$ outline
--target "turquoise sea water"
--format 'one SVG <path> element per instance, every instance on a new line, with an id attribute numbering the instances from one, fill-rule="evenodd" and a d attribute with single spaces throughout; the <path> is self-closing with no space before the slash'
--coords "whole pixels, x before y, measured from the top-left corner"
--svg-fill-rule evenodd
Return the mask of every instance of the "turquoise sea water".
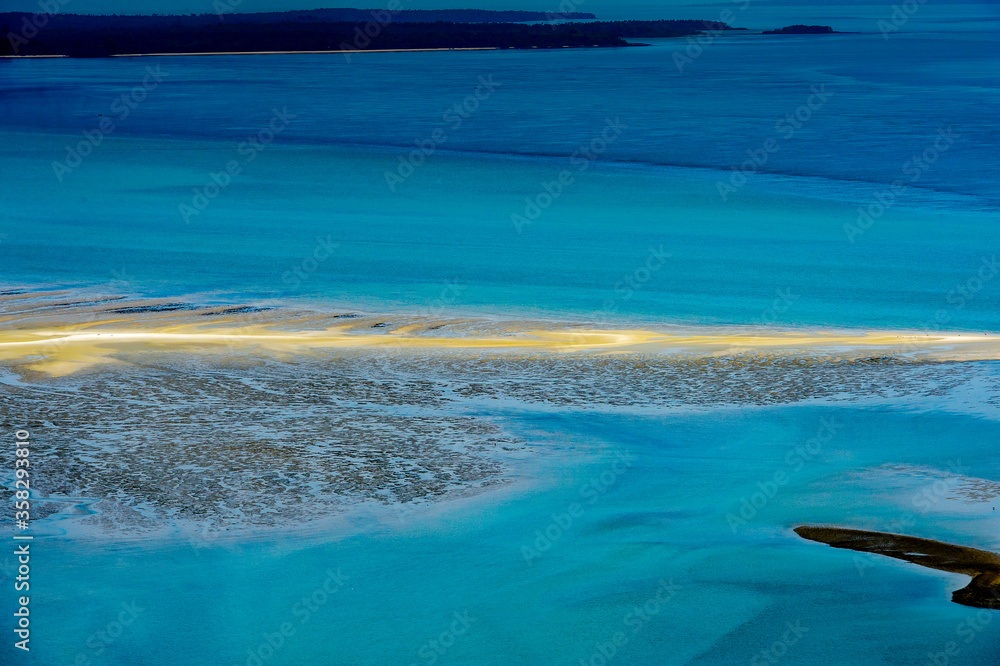
<path id="1" fill-rule="evenodd" d="M 953 22 L 946 11 L 926 4 L 903 31 L 884 40 L 875 23 L 891 8 L 866 8 L 840 28 L 864 33 L 816 38 L 725 34 L 678 73 L 672 57 L 689 43 L 659 40 L 651 47 L 616 50 L 375 54 L 356 56 L 276 56 L 0 61 L 2 280 L 5 286 L 124 293 L 230 304 L 261 303 L 452 316 L 535 317 L 627 325 L 732 324 L 999 331 L 999 279 L 988 272 L 997 250 L 998 154 L 995 7 L 978 5 L 974 19 Z M 210 541 L 40 538 L 36 543 L 35 649 L 27 662 L 3 641 L 4 660 L 43 664 L 538 664 L 923 663 L 956 640 L 961 651 L 950 663 L 992 663 L 1000 650 L 996 623 L 948 600 L 964 578 L 806 543 L 789 531 L 797 523 L 827 523 L 896 531 L 997 551 L 996 501 L 966 501 L 961 479 L 998 481 L 997 418 L 987 402 L 996 383 L 995 363 L 969 369 L 978 379 L 967 392 L 914 401 L 883 395 L 872 401 L 680 410 L 536 410 L 522 405 L 464 404 L 455 409 L 486 412 L 538 451 L 537 461 L 515 468 L 513 487 L 438 507 L 356 516 L 310 532 Z M 448 138 L 393 190 L 384 175 L 437 128 Z M 53 167 L 108 115 L 116 126 L 59 181 Z M 719 183 L 771 139 L 780 147 L 736 191 L 720 196 Z M 843 425 L 817 456 L 796 469 L 784 456 L 817 434 L 823 418 Z M 511 221 L 566 169 L 574 177 L 529 226 Z M 457 128 L 443 113 L 472 94 L 481 76 L 500 84 Z M 167 74 L 124 119 L 114 101 L 143 81 L 149 66 Z M 196 216 L 182 211 L 231 161 L 241 169 Z M 792 475 L 744 524 L 729 520 L 781 470 Z M 244 143 L 286 108 L 291 122 L 250 159 Z M 626 126 L 593 161 L 571 157 L 601 135 L 609 117 Z M 915 162 L 943 131 L 958 136 L 911 180 Z M 815 89 L 830 94 L 789 137 L 787 116 L 809 104 Z M 26 407 L 5 391 L 3 412 L 11 430 Z M 124 602 L 144 609 L 110 642 Z M 653 614 L 635 612 L 660 591 L 663 579 L 672 593 Z M 881 198 L 885 211 L 860 228 L 858 213 Z M 775 10 L 755 28 L 797 22 Z M 885 206 L 886 188 L 898 178 L 908 185 Z M 800 628 L 801 640 L 784 645 L 788 623 Z M 323 590 L 330 569 L 346 578 Z M 284 621 L 295 631 L 278 641 Z"/>
<path id="2" fill-rule="evenodd" d="M 986 22 L 972 22 L 960 32 L 895 33 L 887 42 L 875 31 L 814 39 L 724 34 L 680 73 L 671 58 L 688 44 L 666 40 L 646 48 L 525 53 L 370 54 L 348 63 L 339 56 L 282 56 L 3 62 L 1 110 L 7 119 L 4 242 L 8 282 L 119 285 L 143 294 L 221 292 L 253 298 L 302 297 L 406 307 L 431 302 L 452 281 L 463 287 L 453 306 L 489 312 L 524 311 L 698 321 L 753 323 L 771 306 L 777 289 L 796 297 L 782 323 L 925 327 L 938 310 L 960 305 L 952 294 L 995 252 L 997 185 L 995 50 Z M 949 329 L 996 329 L 988 293 L 980 290 L 949 315 Z M 80 165 L 56 178 L 54 167 L 109 115 L 115 127 Z M 385 178 L 420 140 L 427 147 L 436 129 L 447 135 L 409 178 L 390 189 Z M 564 171 L 574 179 L 530 227 L 512 223 Z M 121 96 L 144 79 L 146 67 L 162 68 L 164 80 L 120 120 Z M 231 161 L 241 170 L 199 214 L 184 216 L 179 207 L 193 205 Z M 444 114 L 475 91 L 480 76 L 499 84 L 466 119 Z M 315 252 L 318 237 L 339 245 L 333 257 L 298 279 L 284 279 Z M 276 108 L 295 116 L 266 148 L 244 143 L 268 126 Z M 773 149 L 740 187 L 720 195 L 719 186 L 743 182 L 730 169 L 767 150 Z M 610 117 L 625 126 L 601 154 L 581 152 L 600 136 Z M 671 258 L 645 282 L 633 279 L 655 247 Z M 795 128 L 786 116 L 809 116 Z M 887 188 L 894 180 L 905 186 L 896 195 Z"/>
<path id="3" fill-rule="evenodd" d="M 616 649 L 615 664 L 745 663 L 783 639 L 789 622 L 806 630 L 781 658 L 783 663 L 923 663 L 950 641 L 960 641 L 962 664 L 989 663 L 1000 647 L 993 622 L 967 636 L 978 611 L 949 603 L 948 597 L 963 579 L 872 556 L 863 559 L 796 538 L 785 526 L 802 522 L 905 526 L 905 531 L 987 546 L 995 543 L 997 520 L 980 505 L 971 510 L 942 499 L 925 511 L 914 500 L 935 487 L 929 477 L 899 475 L 850 476 L 890 458 L 945 469 L 960 457 L 970 475 L 995 475 L 997 423 L 957 415 L 900 413 L 892 409 L 787 407 L 652 417 L 604 416 L 528 417 L 529 428 L 556 431 L 560 447 L 573 449 L 542 466 L 539 484 L 434 514 L 393 515 L 356 536 L 283 538 L 196 547 L 185 543 L 40 542 L 38 567 L 44 577 L 37 599 L 41 664 L 69 664 L 80 653 L 99 663 L 256 663 L 250 656 L 288 621 L 294 630 L 266 664 L 589 663 L 621 631 L 629 641 Z M 782 469 L 792 476 L 747 523 L 732 529 L 726 517 Z M 836 424 L 836 434 L 817 456 L 799 468 L 784 461 L 787 451 L 815 437 L 824 419 Z M 93 636 L 115 620 L 125 601 L 144 610 L 96 659 Z M 674 593 L 643 614 L 634 610 L 655 598 L 664 580 Z M 344 585 L 305 604 L 327 581 L 329 569 Z M 455 612 L 475 621 L 455 625 Z"/>

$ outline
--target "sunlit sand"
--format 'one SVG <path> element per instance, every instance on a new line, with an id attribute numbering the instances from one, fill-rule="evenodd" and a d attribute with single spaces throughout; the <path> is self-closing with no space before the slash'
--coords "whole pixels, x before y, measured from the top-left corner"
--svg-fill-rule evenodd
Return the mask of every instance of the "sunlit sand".
<path id="1" fill-rule="evenodd" d="M 116 353 L 149 351 L 210 352 L 221 349 L 247 349 L 257 353 L 306 354 L 322 350 L 377 348 L 420 351 L 481 350 L 484 354 L 517 352 L 567 354 L 636 353 L 694 356 L 718 356 L 764 353 L 822 360 L 854 359 L 862 355 L 924 361 L 1000 360 L 1000 336 L 951 333 L 928 334 L 886 331 L 755 331 L 715 328 L 662 331 L 643 329 L 606 329 L 560 326 L 544 327 L 537 322 L 453 321 L 422 320 L 416 323 L 391 318 L 371 324 L 371 317 L 341 325 L 317 327 L 322 316 L 285 319 L 273 314 L 268 322 L 245 325 L 239 317 L 214 317 L 210 324 L 163 320 L 148 312 L 136 316 L 36 328 L 19 328 L 0 332 L 0 361 L 12 362 L 52 376 L 62 376 L 97 365 L 116 362 Z"/>

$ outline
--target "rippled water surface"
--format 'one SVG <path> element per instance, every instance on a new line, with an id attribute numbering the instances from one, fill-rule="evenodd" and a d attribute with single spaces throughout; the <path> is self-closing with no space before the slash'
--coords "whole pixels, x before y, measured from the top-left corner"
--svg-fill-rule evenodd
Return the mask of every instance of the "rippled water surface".
<path id="1" fill-rule="evenodd" d="M 678 72 L 674 58 L 691 46 L 677 39 L 631 49 L 397 54 L 165 58 L 0 61 L 0 194 L 0 414 L 7 430 L 31 430 L 35 512 L 32 572 L 33 664 L 539 664 L 926 663 L 955 642 L 951 663 L 991 664 L 1000 650 L 995 626 L 950 597 L 968 578 L 805 541 L 790 528 L 813 523 L 901 533 L 1000 551 L 996 333 L 1000 333 L 995 7 L 928 5 L 904 29 L 884 40 L 876 24 L 889 7 L 752 8 L 732 23 L 758 29 L 809 20 L 860 32 L 812 38 L 726 33 Z M 162 68 L 164 81 L 123 119 L 113 101 L 143 79 L 147 67 Z M 457 126 L 442 115 L 473 92 L 481 77 L 499 85 Z M 400 164 L 437 129 L 449 137 L 410 172 Z M 108 114 L 116 125 L 78 163 L 73 154 Z M 779 147 L 754 169 L 732 172 L 766 145 Z M 7 590 L 17 562 L 0 554 L 0 575 Z M 0 607 L 9 619 L 15 599 L 5 591 Z M 809 115 L 789 134 L 788 114 Z M 0 523 L 13 526 L 5 498 Z"/>

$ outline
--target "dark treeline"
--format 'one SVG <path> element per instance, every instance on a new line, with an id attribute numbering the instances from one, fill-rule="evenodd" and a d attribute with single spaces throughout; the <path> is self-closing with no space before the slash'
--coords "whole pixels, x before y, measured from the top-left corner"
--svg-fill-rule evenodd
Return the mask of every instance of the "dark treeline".
<path id="1" fill-rule="evenodd" d="M 223 0 L 218 13 L 178 15 L 91 15 L 59 14 L 48 17 L 60 28 L 75 29 L 124 28 L 154 28 L 207 26 L 222 23 L 240 23 L 269 24 L 289 22 L 306 23 L 365 23 L 372 20 L 385 23 L 422 22 L 488 23 L 507 22 L 539 22 L 554 19 L 594 19 L 596 15 L 578 12 L 558 15 L 532 11 L 459 9 L 455 10 L 401 10 L 326 9 L 271 12 L 239 13 L 230 9 Z M 0 24 L 9 24 L 16 30 L 20 27 L 22 16 L 32 16 L 21 12 L 0 13 Z"/>
<path id="2" fill-rule="evenodd" d="M 197 52 L 398 49 L 493 47 L 500 48 L 546 48 L 604 46 L 628 46 L 627 37 L 675 37 L 711 30 L 731 29 L 726 24 L 709 21 L 636 21 L 557 23 L 480 23 L 399 21 L 386 10 L 379 21 L 373 18 L 366 22 L 301 19 L 303 14 L 315 17 L 317 12 L 288 12 L 246 15 L 226 15 L 223 20 L 214 15 L 164 16 L 97 16 L 49 15 L 44 25 L 29 29 L 24 25 L 33 15 L 0 14 L 3 38 L 0 47 L 18 55 L 63 55 L 90 57 L 132 53 L 188 53 Z M 281 20 L 287 15 L 293 15 L 293 20 Z M 262 17 L 272 17 L 270 21 L 258 21 Z M 320 10 L 326 13 L 345 10 Z"/>
<path id="3" fill-rule="evenodd" d="M 563 20 L 596 19 L 593 13 L 575 12 L 557 14 L 535 11 L 463 9 L 443 9 L 441 10 L 400 10 L 391 12 L 393 22 L 436 22 L 441 21 L 461 23 L 528 22 L 546 21 L 556 19 Z M 240 22 L 271 23 L 277 21 L 293 20 L 313 22 L 357 22 L 362 23 L 372 20 L 379 20 L 379 16 L 390 10 L 384 9 L 374 10 L 352 9 L 318 9 L 281 12 L 234 14 L 226 14 L 224 20 L 234 19 Z"/>
<path id="4" fill-rule="evenodd" d="M 779 29 L 765 31 L 761 34 L 831 34 L 835 32 L 830 26 L 808 25 L 796 24 L 798 25 L 787 26 Z"/>
<path id="5" fill-rule="evenodd" d="M 700 20 L 658 20 L 652 21 L 630 20 L 616 21 L 590 22 L 576 25 L 586 26 L 597 34 L 609 34 L 627 38 L 661 38 L 682 36 L 707 31 L 738 30 L 746 30 L 742 28 L 733 28 L 724 22 Z"/>

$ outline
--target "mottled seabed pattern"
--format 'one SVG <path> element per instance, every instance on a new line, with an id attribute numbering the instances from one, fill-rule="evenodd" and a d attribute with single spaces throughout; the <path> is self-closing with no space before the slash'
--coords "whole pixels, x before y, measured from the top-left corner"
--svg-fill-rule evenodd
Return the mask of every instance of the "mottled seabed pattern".
<path id="1" fill-rule="evenodd" d="M 0 360 L 6 369 L 3 417 L 28 416 L 30 424 L 54 424 L 59 435 L 35 456 L 39 495 L 73 499 L 46 504 L 41 513 L 91 514 L 78 521 L 133 535 L 179 520 L 197 521 L 202 531 L 310 523 L 363 501 L 390 505 L 448 497 L 510 482 L 511 462 L 526 455 L 526 443 L 487 415 L 496 408 L 656 412 L 659 408 L 790 404 L 805 401 L 943 395 L 970 381 L 968 362 L 1000 359 L 1000 336 L 893 332 L 759 331 L 744 329 L 612 330 L 558 322 L 419 318 L 340 312 L 285 311 L 279 308 L 201 306 L 191 303 L 121 297 L 84 298 L 71 292 L 11 290 L 0 297 L 0 315 L 6 330 L 0 338 Z"/>
<path id="2" fill-rule="evenodd" d="M 994 5 L 924 5 L 886 40 L 876 27 L 892 8 L 736 4 L 738 26 L 769 28 L 805 21 L 859 32 L 812 39 L 743 33 L 720 36 L 680 72 L 673 64 L 689 43 L 661 39 L 643 49 L 357 55 L 351 63 L 318 55 L 0 62 L 3 176 L 0 233 L 0 414 L 6 431 L 31 429 L 35 509 L 34 664 L 426 665 L 469 664 L 992 664 L 1000 652 L 997 612 L 951 602 L 970 576 L 918 566 L 909 546 L 1000 552 L 1000 442 L 997 92 Z M 145 66 L 163 68 L 163 82 L 68 172 L 53 169 L 145 74 Z M 392 190 L 387 180 L 415 144 L 444 126 L 449 140 Z M 501 84 L 459 127 L 443 124 L 442 112 L 470 95 L 481 75 Z M 530 225 L 511 223 L 565 168 L 575 179 Z M 180 212 L 234 159 L 242 170 L 195 216 Z M 582 171 L 570 157 L 601 134 L 609 120 L 627 127 Z M 239 145 L 274 120 L 277 111 L 290 121 L 251 161 Z M 743 183 L 733 170 L 770 139 L 781 147 Z M 775 125 L 809 103 L 814 87 L 826 96 L 792 135 Z M 610 18 L 659 18 L 659 8 L 600 5 Z M 8 532 L 13 476 L 4 471 L 0 528 Z M 14 555 L 0 553 L 2 585 L 17 575 Z M 913 158 L 940 145 L 911 181 Z M 901 177 L 907 186 L 886 206 L 888 184 Z M 5 636 L 14 600 L 0 594 Z M 690 6 L 676 17 L 716 18 Z"/>
<path id="3" fill-rule="evenodd" d="M 995 474 L 999 400 L 996 336 L 895 331 L 681 327 L 622 329 L 565 320 L 454 318 L 153 299 L 60 290 L 13 289 L 1 298 L 2 417 L 30 427 L 35 443 L 37 528 L 53 559 L 43 567 L 59 594 L 40 590 L 39 617 L 67 617 L 81 594 L 106 620 L 73 620 L 66 641 L 41 633 L 64 661 L 105 648 L 114 663 L 195 663 L 208 648 L 219 663 L 253 664 L 285 621 L 295 629 L 273 663 L 426 663 L 434 655 L 465 663 L 511 663 L 496 645 L 524 655 L 522 662 L 590 660 L 623 636 L 621 663 L 728 663 L 799 646 L 798 663 L 810 663 L 825 641 L 838 642 L 833 662 L 858 663 L 892 636 L 908 659 L 920 660 L 928 642 L 972 635 L 965 663 L 983 663 L 997 646 L 982 617 L 948 601 L 959 577 L 871 555 L 844 556 L 797 538 L 790 528 L 806 522 L 857 525 L 994 548 L 1000 487 Z M 141 608 L 133 632 L 108 645 L 93 638 L 125 608 Z M 180 630 L 203 647 L 174 647 L 163 662 L 146 657 L 159 632 Z M 842 621 L 844 598 L 874 627 L 869 633 Z M 932 638 L 915 642 L 900 623 Z M 188 604 L 202 604 L 204 610 L 184 616 Z"/>

